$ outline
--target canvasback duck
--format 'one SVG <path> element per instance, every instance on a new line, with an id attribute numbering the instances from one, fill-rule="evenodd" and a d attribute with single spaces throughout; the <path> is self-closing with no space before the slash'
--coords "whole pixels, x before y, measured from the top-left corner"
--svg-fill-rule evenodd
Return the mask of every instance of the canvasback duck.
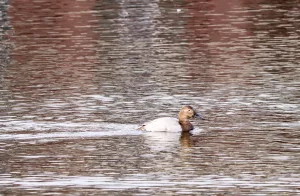
<path id="1" fill-rule="evenodd" d="M 190 106 L 185 106 L 179 111 L 178 116 L 178 118 L 168 117 L 162 117 L 146 123 L 139 127 L 138 130 L 151 131 L 153 132 L 158 131 L 175 132 L 179 132 L 183 131 L 185 132 L 193 130 L 193 126 L 189 120 L 189 119 L 197 117 L 203 119 L 202 117 L 198 115 L 194 109 Z"/>

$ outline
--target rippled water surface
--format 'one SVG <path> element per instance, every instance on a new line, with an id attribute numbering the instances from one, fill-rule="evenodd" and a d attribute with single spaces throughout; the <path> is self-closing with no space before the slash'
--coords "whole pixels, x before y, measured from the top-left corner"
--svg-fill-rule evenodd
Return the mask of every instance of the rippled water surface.
<path id="1" fill-rule="evenodd" d="M 0 3 L 0 195 L 296 195 L 300 194 L 300 24 L 300 5 L 298 0 L 284 1 L 258 0 L 254 1 L 244 0 L 225 1 L 219 0 L 180 1 L 144 0 L 67 0 L 61 1 L 39 0 L 5 0 Z M 140 123 L 162 116 L 176 116 L 178 111 L 184 105 L 191 105 L 207 119 L 194 121 L 196 129 L 192 134 L 160 133 L 147 133 L 135 130 Z"/>

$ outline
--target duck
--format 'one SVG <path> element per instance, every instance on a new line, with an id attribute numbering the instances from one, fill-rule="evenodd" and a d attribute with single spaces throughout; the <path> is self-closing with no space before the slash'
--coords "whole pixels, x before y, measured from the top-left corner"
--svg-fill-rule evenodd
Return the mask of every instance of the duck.
<path id="1" fill-rule="evenodd" d="M 185 106 L 183 107 L 182 107 L 178 114 L 178 118 L 170 117 L 162 117 L 145 123 L 138 127 L 138 130 L 153 132 L 188 132 L 194 129 L 193 125 L 191 124 L 190 119 L 195 118 L 205 119 L 197 113 L 191 106 Z"/>

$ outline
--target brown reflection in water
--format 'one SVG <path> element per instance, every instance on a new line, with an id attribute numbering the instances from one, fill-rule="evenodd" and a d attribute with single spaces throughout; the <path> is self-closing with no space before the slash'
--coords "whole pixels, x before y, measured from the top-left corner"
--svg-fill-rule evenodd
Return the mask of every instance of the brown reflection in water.
<path id="1" fill-rule="evenodd" d="M 50 96 L 54 93 L 63 93 L 63 91 L 69 89 L 73 86 L 84 88 L 92 83 L 94 77 L 94 73 L 84 71 L 81 67 L 94 66 L 96 58 L 95 51 L 95 35 L 91 26 L 95 19 L 91 11 L 95 0 L 79 1 L 68 0 L 64 1 L 52 1 L 48 0 L 36 1 L 24 1 L 16 0 L 11 2 L 8 13 L 13 30 L 13 34 L 10 38 L 15 47 L 12 53 L 12 57 L 13 63 L 8 67 L 10 74 L 7 78 L 11 80 L 12 91 L 32 91 L 35 85 L 41 85 L 37 90 L 44 93 L 35 92 L 40 96 Z"/>
<path id="2" fill-rule="evenodd" d="M 250 14 L 246 11 L 236 11 L 239 10 L 244 10 L 245 8 L 242 1 L 236 0 L 230 2 L 223 0 L 199 1 L 187 0 L 184 9 L 186 9 L 189 16 L 185 25 L 185 29 L 190 47 L 190 54 L 195 60 L 197 64 L 201 65 L 206 70 L 208 75 L 203 75 L 203 69 L 196 67 L 191 71 L 191 75 L 195 77 L 200 76 L 207 82 L 213 81 L 216 82 L 237 83 L 243 80 L 245 75 L 252 71 L 250 66 L 244 66 L 245 57 L 249 52 L 249 43 L 245 42 L 244 38 L 252 34 L 248 31 L 248 27 L 250 24 L 246 21 Z M 243 72 L 239 71 L 243 68 Z"/>
<path id="3" fill-rule="evenodd" d="M 265 65 L 276 65 L 281 64 L 279 68 L 273 67 L 266 70 L 274 73 L 278 73 L 295 71 L 295 68 L 283 66 L 285 62 L 296 63 L 299 56 L 295 50 L 296 46 L 298 33 L 299 25 L 295 20 L 299 15 L 299 7 L 297 1 L 276 1 L 276 2 L 264 0 L 254 1 L 241 1 L 237 0 L 228 2 L 224 0 L 199 1 L 187 0 L 185 8 L 189 14 L 185 28 L 190 45 L 191 55 L 198 59 L 198 63 L 211 70 L 208 70 L 212 76 L 207 78 L 208 81 L 214 79 L 214 81 L 227 82 L 230 80 L 234 82 L 242 82 L 246 85 L 253 83 L 257 83 L 254 78 L 249 76 L 253 71 L 256 76 L 260 76 L 259 72 L 264 71 L 255 67 Z M 194 69 L 191 75 L 201 75 L 201 70 Z M 246 76 L 249 82 L 244 82 Z"/>
<path id="4" fill-rule="evenodd" d="M 300 19 L 300 7 L 298 1 L 280 1 L 260 0 L 257 5 L 250 1 L 244 1 L 245 6 L 247 6 L 253 17 L 249 18 L 249 22 L 253 24 L 249 27 L 249 31 L 253 32 L 253 36 L 257 38 L 253 41 L 252 48 L 259 52 L 254 53 L 257 64 L 264 66 L 264 71 L 277 75 L 281 74 L 286 75 L 287 73 L 296 71 L 297 65 L 300 59 L 299 53 L 297 49 L 297 46 L 299 42 L 299 31 L 300 26 L 296 18 Z M 260 12 L 253 12 L 256 10 L 260 10 Z M 294 79 L 300 78 L 296 76 Z"/>

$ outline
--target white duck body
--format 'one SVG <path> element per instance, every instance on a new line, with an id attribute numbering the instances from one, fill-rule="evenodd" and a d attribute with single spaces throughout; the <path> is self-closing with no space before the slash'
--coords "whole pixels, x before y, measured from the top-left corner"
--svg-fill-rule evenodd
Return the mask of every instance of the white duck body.
<path id="1" fill-rule="evenodd" d="M 143 125 L 138 128 L 138 130 L 143 130 L 151 132 L 159 132 L 157 131 L 164 132 L 174 132 L 189 131 L 193 130 L 193 126 L 190 122 L 189 119 L 196 117 L 200 117 L 194 110 L 191 106 L 184 106 L 180 111 L 178 115 L 178 118 L 166 117 L 162 117 L 143 124 Z"/>
<path id="2" fill-rule="evenodd" d="M 162 131 L 171 132 L 181 132 L 182 130 L 182 128 L 180 124 L 179 125 L 179 121 L 177 118 L 167 117 L 161 117 L 146 123 L 142 126 L 142 129 L 147 131 L 154 132 Z"/>

